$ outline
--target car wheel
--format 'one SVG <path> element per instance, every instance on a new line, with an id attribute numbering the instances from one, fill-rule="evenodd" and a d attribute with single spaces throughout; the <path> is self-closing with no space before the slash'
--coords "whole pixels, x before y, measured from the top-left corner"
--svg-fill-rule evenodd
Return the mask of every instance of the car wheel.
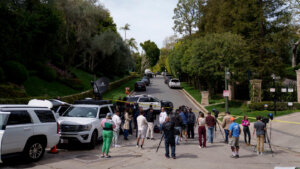
<path id="1" fill-rule="evenodd" d="M 94 131 L 92 135 L 91 140 L 89 144 L 89 148 L 92 149 L 94 149 L 97 143 L 98 135 L 96 131 Z"/>
<path id="2" fill-rule="evenodd" d="M 33 162 L 40 160 L 43 156 L 45 151 L 45 146 L 42 142 L 37 139 L 35 140 L 30 140 L 26 145 L 24 149 L 24 152 L 23 153 L 25 157 L 26 158 L 30 161 L 34 161 Z"/>

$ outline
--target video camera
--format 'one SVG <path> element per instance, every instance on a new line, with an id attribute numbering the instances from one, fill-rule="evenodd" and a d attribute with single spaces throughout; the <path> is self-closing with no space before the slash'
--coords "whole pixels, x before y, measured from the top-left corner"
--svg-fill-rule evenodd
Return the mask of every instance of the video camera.
<path id="1" fill-rule="evenodd" d="M 212 112 L 213 112 L 216 119 L 218 118 L 219 112 L 219 111 L 214 108 L 213 110 L 212 108 Z"/>
<path id="2" fill-rule="evenodd" d="M 270 120 L 273 120 L 273 115 L 274 114 L 270 113 L 266 116 L 268 117 L 262 117 L 262 122 L 266 124 L 269 123 Z"/>

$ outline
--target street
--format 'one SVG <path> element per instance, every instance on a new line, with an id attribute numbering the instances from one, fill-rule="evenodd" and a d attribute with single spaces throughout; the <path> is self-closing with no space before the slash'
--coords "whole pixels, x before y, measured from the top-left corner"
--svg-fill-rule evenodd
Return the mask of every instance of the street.
<path id="1" fill-rule="evenodd" d="M 20 161 L 11 161 L 0 166 L 3 168 L 33 168 L 44 169 L 57 168 L 55 169 L 64 168 L 76 169 L 89 168 L 116 169 L 120 168 L 137 169 L 143 168 L 148 169 L 181 169 L 186 168 L 190 169 L 199 168 L 218 168 L 222 169 L 245 168 L 261 169 L 273 168 L 276 166 L 300 166 L 300 153 L 287 151 L 279 147 L 272 147 L 274 152 L 273 157 L 270 151 L 269 146 L 265 143 L 265 154 L 262 156 L 257 156 L 252 146 L 246 146 L 243 142 L 243 135 L 240 139 L 240 159 L 235 159 L 231 158 L 231 151 L 229 146 L 223 143 L 223 136 L 218 127 L 216 137 L 213 144 L 208 144 L 207 148 L 201 149 L 198 146 L 197 133 L 194 138 L 182 143 L 176 147 L 176 153 L 177 159 L 166 159 L 164 156 L 164 140 L 162 143 L 158 152 L 156 154 L 156 150 L 162 134 L 155 134 L 155 140 L 145 140 L 144 150 L 136 147 L 135 136 L 130 136 L 128 141 L 124 141 L 121 135 L 120 140 L 121 148 L 111 148 L 111 159 L 104 159 L 100 158 L 100 149 L 101 145 L 99 145 L 93 150 L 89 150 L 85 149 L 80 146 L 71 150 L 65 149 L 59 149 L 59 154 L 50 154 L 46 152 L 44 157 L 40 161 L 33 163 L 28 163 Z M 139 92 L 135 94 L 150 94 L 160 99 L 173 101 L 175 109 L 182 104 L 191 107 L 198 117 L 196 106 L 187 99 L 180 89 L 170 89 L 164 83 L 163 78 L 160 76 L 151 79 L 151 85 L 147 88 L 147 92 Z M 274 134 L 273 140 L 280 135 Z M 274 128 L 279 124 L 274 122 Z M 252 144 L 257 144 L 253 139 Z M 277 127 L 276 131 L 281 129 Z"/>

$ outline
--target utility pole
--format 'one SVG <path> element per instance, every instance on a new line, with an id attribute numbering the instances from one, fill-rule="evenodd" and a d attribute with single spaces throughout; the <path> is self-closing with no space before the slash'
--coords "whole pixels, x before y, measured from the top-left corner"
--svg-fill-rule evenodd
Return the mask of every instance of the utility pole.
<path id="1" fill-rule="evenodd" d="M 225 90 L 228 90 L 228 86 L 229 74 L 229 70 L 226 66 L 225 71 Z M 228 112 L 228 96 L 225 96 L 225 111 Z"/>

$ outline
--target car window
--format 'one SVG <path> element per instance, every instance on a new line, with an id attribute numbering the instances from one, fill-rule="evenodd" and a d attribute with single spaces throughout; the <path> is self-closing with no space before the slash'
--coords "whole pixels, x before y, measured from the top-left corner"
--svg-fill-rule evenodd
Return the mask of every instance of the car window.
<path id="1" fill-rule="evenodd" d="M 6 125 L 9 114 L 7 113 L 1 112 L 0 117 L 0 130 L 4 130 Z"/>
<path id="2" fill-rule="evenodd" d="M 45 110 L 36 110 L 34 111 L 38 117 L 40 121 L 40 122 L 45 123 L 52 122 L 56 122 L 56 120 L 52 112 L 53 111 Z"/>
<path id="3" fill-rule="evenodd" d="M 12 125 L 27 124 L 32 123 L 31 117 L 30 116 L 28 112 L 26 111 L 10 111 L 11 114 L 10 115 L 8 119 L 7 125 Z"/>
<path id="4" fill-rule="evenodd" d="M 129 97 L 127 101 L 130 102 L 137 102 L 138 98 L 139 97 Z"/>
<path id="5" fill-rule="evenodd" d="M 70 106 L 61 106 L 61 107 L 58 112 L 60 114 L 58 115 L 62 115 L 69 107 Z"/>
<path id="6" fill-rule="evenodd" d="M 110 111 L 108 107 L 106 105 L 105 107 L 101 107 L 99 115 L 99 118 L 105 118 L 107 113 L 111 112 Z"/>
<path id="7" fill-rule="evenodd" d="M 113 114 L 114 112 L 115 114 L 115 107 L 114 106 L 110 106 L 110 108 Z"/>
<path id="8" fill-rule="evenodd" d="M 179 82 L 179 80 L 172 80 L 172 82 Z"/>
<path id="9" fill-rule="evenodd" d="M 81 117 L 92 118 L 96 118 L 98 110 L 98 107 L 75 107 L 71 106 L 62 116 L 69 117 Z"/>
<path id="10" fill-rule="evenodd" d="M 149 102 L 149 99 L 147 98 L 140 98 L 139 102 Z"/>
<path id="11" fill-rule="evenodd" d="M 149 102 L 158 102 L 160 101 L 156 98 L 149 98 L 152 100 Z"/>

